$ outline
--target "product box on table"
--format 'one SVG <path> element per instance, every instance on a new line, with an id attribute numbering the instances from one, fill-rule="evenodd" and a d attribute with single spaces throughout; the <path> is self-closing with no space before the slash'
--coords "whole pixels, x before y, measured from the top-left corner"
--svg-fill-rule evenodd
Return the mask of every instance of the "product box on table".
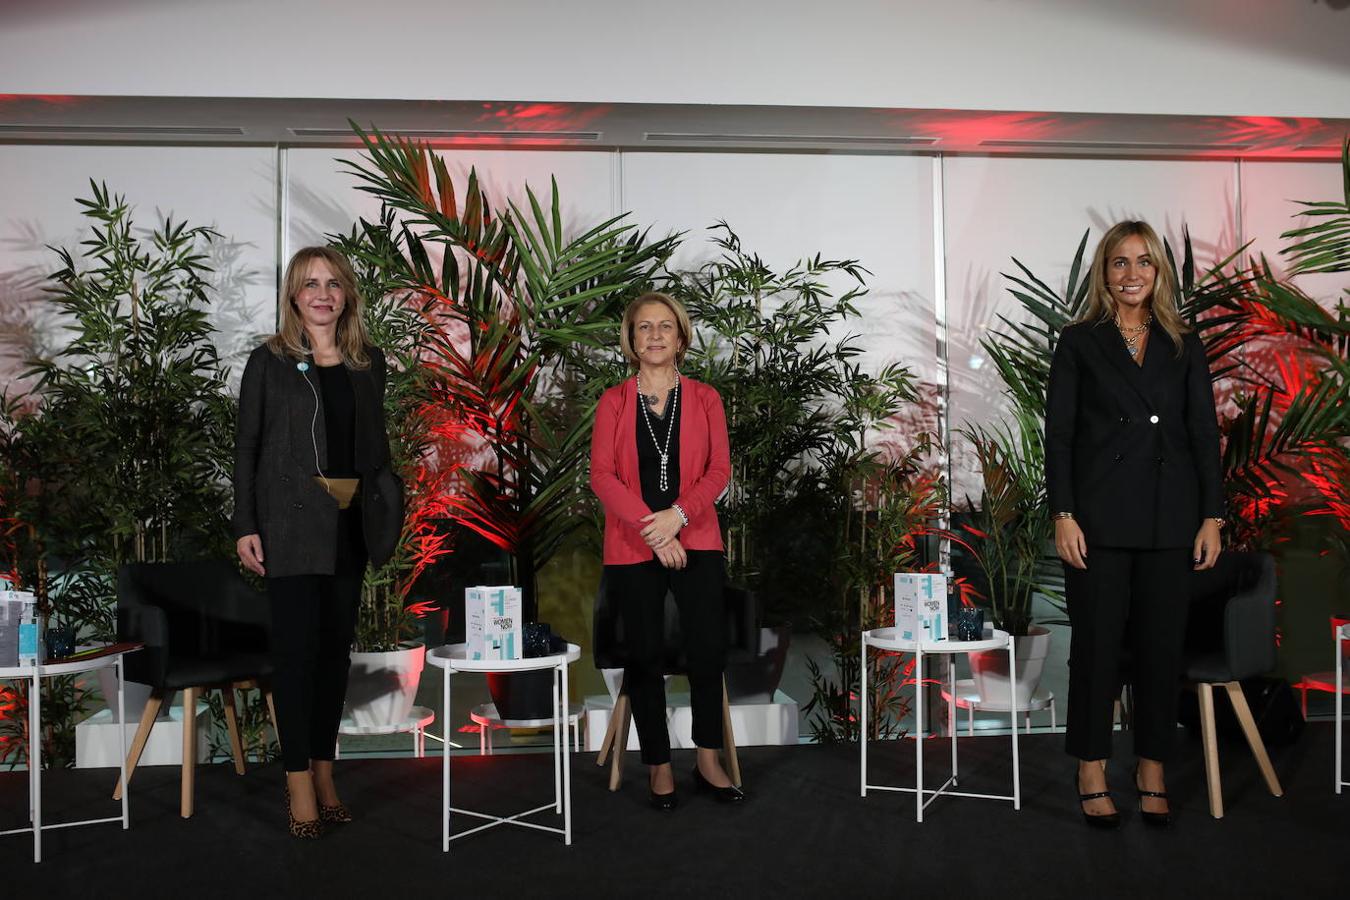
<path id="1" fill-rule="evenodd" d="M 947 579 L 945 575 L 934 573 L 896 573 L 894 577 L 895 609 L 895 623 L 902 640 L 947 641 Z"/>
<path id="2" fill-rule="evenodd" d="M 465 589 L 467 658 L 478 660 L 514 660 L 522 658 L 522 597 L 520 588 L 511 586 L 478 586 Z"/>
<path id="3" fill-rule="evenodd" d="M 38 661 L 40 644 L 39 621 L 36 613 L 35 596 L 30 592 L 0 590 L 0 666 L 30 665 Z"/>

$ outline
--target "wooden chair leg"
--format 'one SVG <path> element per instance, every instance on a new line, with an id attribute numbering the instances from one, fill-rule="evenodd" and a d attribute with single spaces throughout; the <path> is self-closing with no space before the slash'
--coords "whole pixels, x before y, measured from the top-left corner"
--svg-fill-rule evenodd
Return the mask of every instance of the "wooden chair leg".
<path id="1" fill-rule="evenodd" d="M 227 684 L 221 688 L 224 714 L 236 774 L 245 775 L 245 763 L 241 737 L 238 724 L 238 715 L 235 692 L 235 685 Z"/>
<path id="2" fill-rule="evenodd" d="M 1199 699 L 1206 774 L 1211 815 L 1217 819 L 1224 816 L 1220 776 L 1213 696 L 1213 685 L 1204 682 L 1197 684 Z"/>
<path id="3" fill-rule="evenodd" d="M 724 738 L 724 752 L 727 763 L 727 773 L 733 785 L 739 788 L 742 787 L 742 781 L 729 705 L 729 699 L 724 678 L 723 685 L 722 711 Z"/>
<path id="4" fill-rule="evenodd" d="M 194 781 L 197 743 L 196 738 L 196 705 L 200 688 L 189 687 L 182 690 L 183 704 L 182 724 L 183 728 L 182 748 L 183 752 L 181 784 L 180 815 L 184 818 L 190 818 L 193 813 Z"/>
<path id="5" fill-rule="evenodd" d="M 273 693 L 270 685 L 261 687 L 266 701 L 273 730 L 277 740 L 278 747 L 280 747 L 280 738 L 274 702 Z"/>
<path id="6" fill-rule="evenodd" d="M 611 748 L 611 753 L 609 787 L 609 791 L 617 791 L 621 783 L 623 760 L 628 741 L 631 713 L 629 701 L 626 694 L 621 694 L 615 706 L 614 715 L 619 723 L 614 742 Z"/>
<path id="7" fill-rule="evenodd" d="M 1257 728 L 1239 682 L 1233 681 L 1224 685 L 1240 724 L 1269 790 L 1273 795 L 1278 797 L 1283 795 L 1282 787 L 1271 763 L 1263 741 Z"/>
<path id="8" fill-rule="evenodd" d="M 619 723 L 620 704 L 627 704 L 627 695 L 620 692 L 614 703 L 603 740 L 596 759 L 596 765 L 602 767 L 606 764 L 608 754 L 613 747 Z"/>
<path id="9" fill-rule="evenodd" d="M 128 754 L 126 765 L 126 777 L 128 784 L 142 754 L 150 732 L 162 706 L 165 692 L 157 690 L 150 696 L 145 707 L 136 733 Z M 119 775 L 113 794 L 113 800 L 121 800 L 123 785 Z"/>

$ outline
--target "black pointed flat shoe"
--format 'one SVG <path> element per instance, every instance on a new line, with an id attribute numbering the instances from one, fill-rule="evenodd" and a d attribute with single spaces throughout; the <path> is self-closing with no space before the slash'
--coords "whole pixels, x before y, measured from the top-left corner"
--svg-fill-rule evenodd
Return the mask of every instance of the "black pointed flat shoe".
<path id="1" fill-rule="evenodd" d="M 695 765 L 693 772 L 694 783 L 697 790 L 711 793 L 719 803 L 736 803 L 743 802 L 746 798 L 745 793 L 739 788 L 734 786 L 722 787 L 717 787 L 707 780 Z"/>
<path id="2" fill-rule="evenodd" d="M 1111 799 L 1110 791 L 1106 791 L 1090 793 L 1082 793 L 1076 773 L 1074 786 L 1086 824 L 1090 827 L 1106 830 L 1113 830 L 1119 827 L 1121 818 L 1119 812 L 1099 815 L 1089 814 L 1081 805 L 1092 800 L 1104 798 Z"/>

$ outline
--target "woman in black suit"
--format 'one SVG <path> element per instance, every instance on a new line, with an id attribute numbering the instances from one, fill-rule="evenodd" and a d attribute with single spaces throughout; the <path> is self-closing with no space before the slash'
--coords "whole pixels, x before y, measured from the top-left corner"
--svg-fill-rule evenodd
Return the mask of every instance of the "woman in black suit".
<path id="1" fill-rule="evenodd" d="M 1046 478 L 1058 552 L 1065 565 L 1067 605 L 1072 627 L 1066 751 L 1079 759 L 1077 787 L 1086 822 L 1099 828 L 1119 825 L 1119 816 L 1107 790 L 1105 767 L 1110 755 L 1113 707 L 1119 692 L 1122 646 L 1129 648 L 1133 680 L 1136 781 L 1143 819 L 1154 826 L 1171 823 L 1162 770 L 1174 742 L 1181 661 L 1191 570 L 1213 567 L 1219 553 L 1223 506 L 1217 418 L 1204 346 L 1177 313 L 1177 291 L 1160 239 L 1145 222 L 1127 220 L 1112 227 L 1099 242 L 1092 263 L 1087 310 L 1061 334 L 1050 371 L 1046 419 Z"/>
<path id="2" fill-rule="evenodd" d="M 287 269 L 280 301 L 280 330 L 250 355 L 241 382 L 234 474 L 235 507 L 232 519 L 239 557 L 247 568 L 265 578 L 273 621 L 274 693 L 279 738 L 286 774 L 291 835 L 317 838 L 323 825 L 351 822 L 333 782 L 333 759 L 344 700 L 360 592 L 367 562 L 380 566 L 389 559 L 402 527 L 402 488 L 390 471 L 384 411 L 385 360 L 381 350 L 371 345 L 361 317 L 362 302 L 350 264 L 339 252 L 312 246 L 296 252 Z"/>

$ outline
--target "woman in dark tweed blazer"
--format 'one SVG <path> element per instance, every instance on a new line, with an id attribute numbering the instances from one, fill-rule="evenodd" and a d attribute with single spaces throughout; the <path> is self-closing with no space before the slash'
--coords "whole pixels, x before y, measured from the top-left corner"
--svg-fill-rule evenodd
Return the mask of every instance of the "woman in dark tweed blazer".
<path id="1" fill-rule="evenodd" d="M 265 579 L 273 617 L 274 695 L 287 787 L 291 834 L 317 838 L 323 824 L 351 821 L 335 790 L 332 764 L 344 700 L 360 592 L 367 562 L 378 567 L 389 560 L 402 528 L 402 486 L 391 472 L 384 412 L 385 360 L 382 352 L 370 344 L 362 319 L 362 300 L 349 262 L 328 248 L 310 247 L 297 252 L 288 266 L 280 299 L 280 330 L 250 355 L 241 383 L 234 474 L 235 507 L 232 520 L 240 561 Z"/>

